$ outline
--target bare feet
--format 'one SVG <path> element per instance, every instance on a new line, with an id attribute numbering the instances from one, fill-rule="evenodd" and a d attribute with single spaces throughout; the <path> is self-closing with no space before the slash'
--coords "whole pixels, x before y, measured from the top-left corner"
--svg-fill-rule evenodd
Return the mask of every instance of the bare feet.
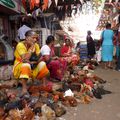
<path id="1" fill-rule="evenodd" d="M 25 79 L 21 79 L 20 83 L 22 84 L 22 93 L 20 94 L 26 94 L 27 92 L 27 84 L 26 86 L 27 80 Z"/>
<path id="2" fill-rule="evenodd" d="M 22 88 L 22 90 L 21 94 L 23 95 L 27 93 L 27 89 L 26 88 Z"/>
<path id="3" fill-rule="evenodd" d="M 113 69 L 113 67 L 112 66 L 108 66 L 109 69 Z"/>

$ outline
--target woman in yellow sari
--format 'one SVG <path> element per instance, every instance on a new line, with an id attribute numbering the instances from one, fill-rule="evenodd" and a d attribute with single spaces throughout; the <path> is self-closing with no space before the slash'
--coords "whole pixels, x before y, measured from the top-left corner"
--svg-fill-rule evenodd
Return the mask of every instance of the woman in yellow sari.
<path id="1" fill-rule="evenodd" d="M 41 61 L 38 63 L 36 61 L 36 67 L 33 69 L 31 69 L 31 65 L 34 63 L 30 61 L 30 59 L 33 53 L 37 55 L 41 54 L 40 53 L 40 49 L 38 44 L 37 43 L 37 39 L 38 35 L 34 31 L 30 30 L 25 34 L 26 38 L 24 41 L 18 43 L 15 50 L 14 54 L 15 58 L 13 69 L 13 74 L 16 79 L 20 79 L 20 81 L 22 85 L 22 92 L 23 94 L 27 92 L 27 87 L 26 83 L 29 78 L 33 78 L 45 80 L 46 76 L 49 74 L 49 70 L 47 69 L 46 64 L 45 62 Z"/>

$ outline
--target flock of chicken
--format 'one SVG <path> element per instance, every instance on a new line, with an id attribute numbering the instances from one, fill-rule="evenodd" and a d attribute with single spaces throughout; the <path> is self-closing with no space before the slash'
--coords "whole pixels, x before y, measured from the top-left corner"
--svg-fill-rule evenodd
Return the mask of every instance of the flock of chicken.
<path id="1" fill-rule="evenodd" d="M 28 93 L 23 95 L 20 94 L 21 88 L 21 87 L 18 83 L 16 86 L 16 81 L 14 80 L 4 82 L 0 84 L 0 120 L 54 120 L 58 117 L 62 116 L 63 115 L 67 112 L 66 107 L 75 107 L 79 104 L 88 104 L 92 101 L 92 97 L 93 98 L 101 99 L 103 94 L 110 94 L 111 92 L 104 89 L 104 88 L 103 84 L 107 82 L 93 73 L 94 70 L 98 64 L 94 61 L 83 61 L 76 66 L 74 66 L 71 64 L 69 64 L 62 80 L 63 81 L 52 82 L 54 81 L 49 81 L 46 86 L 43 86 L 40 81 L 35 80 L 34 82 L 29 80 L 28 85 Z"/>

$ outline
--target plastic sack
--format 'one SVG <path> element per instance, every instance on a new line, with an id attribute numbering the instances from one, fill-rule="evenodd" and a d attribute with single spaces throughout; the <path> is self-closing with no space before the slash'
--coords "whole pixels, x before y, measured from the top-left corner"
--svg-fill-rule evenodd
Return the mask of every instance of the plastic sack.
<path id="1" fill-rule="evenodd" d="M 99 62 L 101 61 L 101 52 L 102 48 L 100 47 L 98 51 L 96 51 L 96 53 L 95 57 L 98 63 Z"/>
<path id="2" fill-rule="evenodd" d="M 0 67 L 0 80 L 8 80 L 12 78 L 13 74 L 12 75 L 12 70 L 13 66 L 11 65 L 4 65 Z"/>

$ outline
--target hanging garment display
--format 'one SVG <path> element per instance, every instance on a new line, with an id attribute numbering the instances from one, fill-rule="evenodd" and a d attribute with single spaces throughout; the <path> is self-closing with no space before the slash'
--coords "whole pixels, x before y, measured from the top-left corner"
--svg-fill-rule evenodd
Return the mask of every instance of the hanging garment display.
<path id="1" fill-rule="evenodd" d="M 45 3 L 42 5 L 42 11 L 46 10 L 48 7 L 48 2 L 50 1 L 46 0 L 42 1 Z"/>
<path id="2" fill-rule="evenodd" d="M 26 0 L 22 0 L 22 3 L 25 10 L 26 10 Z"/>

